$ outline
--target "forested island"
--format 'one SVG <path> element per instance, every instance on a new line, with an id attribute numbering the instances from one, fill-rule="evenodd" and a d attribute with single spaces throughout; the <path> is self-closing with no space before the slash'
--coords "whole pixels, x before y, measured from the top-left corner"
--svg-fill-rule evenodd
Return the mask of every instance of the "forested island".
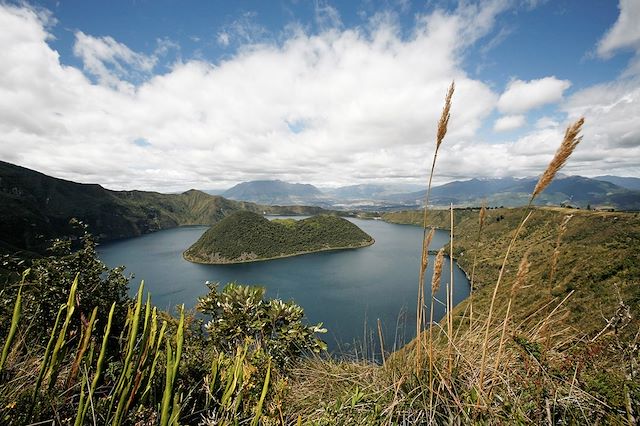
<path id="1" fill-rule="evenodd" d="M 220 264 L 251 262 L 300 255 L 319 251 L 349 249 L 364 247 L 374 243 L 374 239 L 348 220 L 336 216 L 326 215 L 319 215 L 300 220 L 288 219 L 276 219 L 271 221 L 260 215 L 249 211 L 239 211 L 225 218 L 205 232 L 198 241 L 183 253 L 185 260 L 197 263 Z"/>

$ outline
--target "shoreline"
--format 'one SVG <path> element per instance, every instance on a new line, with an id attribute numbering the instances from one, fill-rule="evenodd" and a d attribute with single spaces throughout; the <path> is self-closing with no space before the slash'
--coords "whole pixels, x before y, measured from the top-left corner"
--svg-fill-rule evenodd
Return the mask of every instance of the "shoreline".
<path id="1" fill-rule="evenodd" d="M 183 259 L 192 263 L 210 265 L 225 265 L 260 262 L 280 259 L 299 256 L 316 253 L 330 251 L 338 251 L 363 248 L 373 245 L 375 243 L 375 239 L 371 237 L 371 241 L 358 246 L 347 246 L 327 248 L 293 253 L 289 254 L 265 258 L 242 260 L 236 260 L 221 262 L 211 262 L 201 261 L 189 258 L 185 250 L 182 254 Z"/>

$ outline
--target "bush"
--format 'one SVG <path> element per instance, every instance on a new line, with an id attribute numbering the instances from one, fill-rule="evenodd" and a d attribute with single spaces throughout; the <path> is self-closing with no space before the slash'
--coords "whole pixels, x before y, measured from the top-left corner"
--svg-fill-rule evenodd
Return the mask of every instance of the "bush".
<path id="1" fill-rule="evenodd" d="M 114 314 L 114 329 L 123 329 L 128 307 L 132 304 L 128 294 L 129 279 L 123 274 L 124 268 L 109 269 L 98 259 L 95 240 L 82 226 L 82 234 L 78 241 L 80 248 L 74 251 L 71 240 L 54 240 L 47 256 L 30 261 L 30 265 L 26 265 L 22 262 L 4 266 L 9 269 L 13 268 L 15 272 L 22 273 L 26 266 L 30 266 L 30 271 L 26 278 L 22 291 L 24 302 L 23 322 L 30 324 L 30 337 L 41 343 L 48 338 L 60 306 L 67 302 L 70 286 L 78 275 L 78 286 L 76 296 L 77 311 L 75 315 L 82 321 L 74 321 L 75 327 L 89 318 L 94 308 L 98 306 L 98 318 L 107 318 L 112 303 L 116 302 L 116 310 Z M 11 322 L 10 317 L 19 287 L 19 280 L 0 290 L 0 333 L 6 333 L 6 329 Z"/>
<path id="2" fill-rule="evenodd" d="M 264 349 L 273 359 L 277 366 L 284 366 L 290 361 L 306 353 L 326 350 L 326 344 L 316 337 L 314 333 L 323 333 L 327 331 L 321 328 L 322 324 L 307 326 L 302 322 L 304 314 L 302 308 L 292 302 L 284 302 L 277 299 L 265 301 L 265 288 L 246 286 L 230 283 L 222 291 L 218 291 L 218 284 L 208 284 L 210 291 L 208 295 L 200 298 L 196 309 L 211 318 L 205 325 L 211 343 L 220 350 L 228 354 L 234 354 L 239 346 L 244 345 L 247 340 Z"/>

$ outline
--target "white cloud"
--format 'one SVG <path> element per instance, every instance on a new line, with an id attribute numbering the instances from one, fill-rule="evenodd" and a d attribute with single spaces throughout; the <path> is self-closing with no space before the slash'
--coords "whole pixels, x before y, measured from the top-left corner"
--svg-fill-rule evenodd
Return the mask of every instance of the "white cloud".
<path id="1" fill-rule="evenodd" d="M 314 8 L 316 24 L 323 29 L 338 28 L 342 26 L 342 22 L 338 10 L 334 7 L 329 4 L 326 0 L 314 0 Z"/>
<path id="2" fill-rule="evenodd" d="M 619 5 L 620 13 L 617 20 L 599 42 L 597 46 L 597 52 L 601 57 L 608 58 L 616 51 L 620 49 L 630 48 L 637 51 L 640 50 L 640 2 L 636 0 L 620 0 Z"/>
<path id="3" fill-rule="evenodd" d="M 134 52 L 124 44 L 118 42 L 109 36 L 103 37 L 95 37 L 85 34 L 78 30 L 75 34 L 75 43 L 73 49 L 74 54 L 82 59 L 85 70 L 97 77 L 100 82 L 115 87 L 122 86 L 123 81 L 134 76 L 136 72 L 148 73 L 152 71 L 157 61 L 156 56 L 149 56 Z M 161 48 L 168 48 L 167 41 L 162 41 Z"/>
<path id="4" fill-rule="evenodd" d="M 526 120 L 524 115 L 511 115 L 502 117 L 496 120 L 493 127 L 494 131 L 499 132 L 514 130 L 521 127 L 525 124 Z"/>
<path id="5" fill-rule="evenodd" d="M 223 31 L 219 33 L 218 34 L 216 38 L 216 39 L 218 43 L 219 44 L 226 47 L 227 46 L 228 46 L 230 42 L 230 38 L 229 34 Z"/>
<path id="6" fill-rule="evenodd" d="M 515 80 L 510 82 L 505 91 L 500 97 L 498 101 L 498 108 L 501 112 L 511 114 L 519 114 L 544 105 L 546 104 L 559 102 L 562 98 L 564 91 L 570 87 L 571 83 L 567 80 L 560 80 L 553 76 L 529 81 Z"/>

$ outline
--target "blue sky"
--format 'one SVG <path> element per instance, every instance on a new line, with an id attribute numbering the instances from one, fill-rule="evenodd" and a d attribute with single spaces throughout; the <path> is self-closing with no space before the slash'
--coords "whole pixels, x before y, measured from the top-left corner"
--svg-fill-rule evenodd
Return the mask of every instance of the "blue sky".
<path id="1" fill-rule="evenodd" d="M 456 79 L 451 125 L 436 172 L 438 183 L 474 177 L 525 176 L 540 174 L 559 143 L 566 125 L 585 115 L 584 140 L 564 171 L 589 176 L 612 174 L 640 177 L 640 8 L 638 0 L 609 0 L 357 1 L 89 1 L 0 2 L 0 90 L 0 159 L 76 181 L 100 183 L 110 188 L 170 191 L 227 187 L 244 180 L 274 178 L 327 186 L 371 182 L 417 183 L 424 180 L 432 150 L 435 125 L 449 81 Z"/>

